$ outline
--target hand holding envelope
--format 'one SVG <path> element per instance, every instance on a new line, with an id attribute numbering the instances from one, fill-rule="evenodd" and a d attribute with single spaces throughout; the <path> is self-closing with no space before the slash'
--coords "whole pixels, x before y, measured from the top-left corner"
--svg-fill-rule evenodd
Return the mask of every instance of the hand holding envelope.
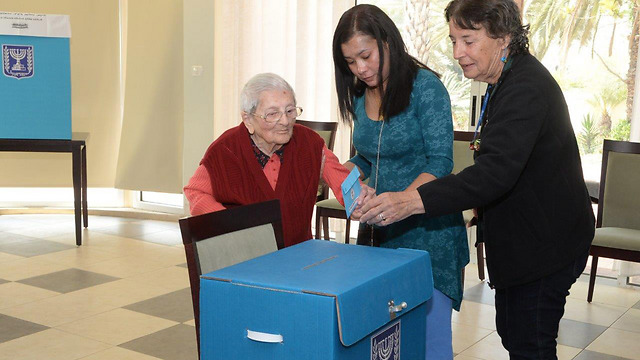
<path id="1" fill-rule="evenodd" d="M 345 209 L 347 216 L 354 220 L 358 220 L 363 213 L 360 210 L 363 204 L 375 197 L 375 190 L 372 188 L 360 182 L 359 177 L 360 177 L 360 173 L 357 167 L 354 167 L 341 186 Z"/>

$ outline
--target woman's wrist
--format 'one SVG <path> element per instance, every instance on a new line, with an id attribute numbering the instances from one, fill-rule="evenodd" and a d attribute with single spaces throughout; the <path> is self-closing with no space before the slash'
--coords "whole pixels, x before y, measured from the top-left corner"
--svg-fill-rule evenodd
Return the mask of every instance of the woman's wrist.
<path id="1" fill-rule="evenodd" d="M 424 214 L 425 212 L 424 204 L 420 195 L 416 188 L 415 190 L 407 191 L 408 200 L 408 204 L 407 204 L 410 209 L 412 215 L 419 214 Z"/>

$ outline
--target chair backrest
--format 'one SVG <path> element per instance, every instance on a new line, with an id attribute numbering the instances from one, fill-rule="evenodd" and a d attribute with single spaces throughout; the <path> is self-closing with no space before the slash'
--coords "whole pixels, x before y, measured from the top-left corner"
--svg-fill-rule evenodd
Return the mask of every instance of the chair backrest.
<path id="1" fill-rule="evenodd" d="M 338 123 L 336 122 L 322 122 L 318 121 L 296 120 L 296 123 L 300 124 L 313 130 L 321 136 L 325 142 L 328 149 L 333 151 L 337 131 Z M 327 199 L 329 195 L 328 190 L 328 186 L 321 181 L 318 187 L 317 196 L 316 202 L 322 200 Z"/>
<path id="2" fill-rule="evenodd" d="M 469 145 L 473 138 L 474 132 L 460 131 L 454 131 L 453 155 L 454 161 L 454 165 L 452 173 L 455 174 L 459 173 L 460 171 L 469 166 L 474 164 L 473 154 L 474 152 L 469 149 Z"/>
<path id="3" fill-rule="evenodd" d="M 199 279 L 200 275 L 272 252 L 284 247 L 280 206 L 278 199 L 185 218 L 179 220 L 182 237 L 185 250 L 190 282 L 198 342 L 199 348 Z"/>
<path id="4" fill-rule="evenodd" d="M 324 140 L 327 148 L 333 151 L 337 131 L 338 123 L 336 122 L 326 122 L 314 121 L 300 120 L 296 120 L 296 123 L 302 125 L 311 129 L 318 133 Z"/>
<path id="5" fill-rule="evenodd" d="M 604 140 L 603 151 L 597 221 L 597 227 L 616 227 L 640 230 L 640 174 L 640 143 L 610 140 Z"/>

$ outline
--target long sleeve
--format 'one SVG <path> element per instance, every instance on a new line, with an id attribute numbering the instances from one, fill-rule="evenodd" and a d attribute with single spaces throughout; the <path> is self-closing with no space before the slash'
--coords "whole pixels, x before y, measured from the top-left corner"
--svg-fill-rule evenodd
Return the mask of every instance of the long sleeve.
<path id="1" fill-rule="evenodd" d="M 370 162 L 363 156 L 359 154 L 356 154 L 356 155 L 347 161 L 351 162 L 357 166 L 362 173 L 363 174 L 363 178 L 366 179 L 370 177 L 371 175 L 372 167 L 371 162 Z"/>
<path id="2" fill-rule="evenodd" d="M 349 174 L 349 170 L 341 164 L 336 156 L 325 146 L 323 149 L 323 154 L 325 158 L 325 161 L 322 174 L 322 178 L 329 186 L 333 192 L 337 200 L 344 206 L 344 202 L 341 189 L 341 184 Z"/>
<path id="3" fill-rule="evenodd" d="M 445 176 L 451 173 L 453 166 L 453 153 L 452 149 L 453 139 L 453 126 L 450 102 L 450 98 L 446 89 L 442 83 L 436 79 L 429 77 L 427 81 L 415 81 L 414 86 L 416 95 L 411 101 L 415 101 L 417 110 L 415 114 L 421 125 L 422 139 L 426 160 L 422 169 L 422 173 L 428 173 L 438 178 Z"/>
<path id="4" fill-rule="evenodd" d="M 189 202 L 191 215 L 198 215 L 211 212 L 223 210 L 226 208 L 216 200 L 211 192 L 211 182 L 210 177 L 206 169 L 202 164 L 197 169 L 187 185 L 183 189 L 185 195 Z"/>
<path id="5" fill-rule="evenodd" d="M 435 216 L 465 209 L 483 206 L 503 197 L 519 182 L 531 186 L 531 179 L 542 180 L 542 174 L 548 172 L 563 157 L 537 144 L 545 123 L 562 117 L 563 110 L 561 105 L 555 108 L 556 113 L 549 113 L 549 99 L 555 96 L 564 101 L 559 88 L 554 87 L 541 70 L 542 65 L 532 71 L 529 64 L 529 72 L 519 71 L 507 78 L 490 100 L 488 107 L 488 116 L 481 134 L 481 147 L 474 165 L 466 168 L 456 175 L 450 175 L 427 184 L 422 185 L 418 190 L 428 215 Z M 568 140 L 565 147 L 572 143 L 565 134 L 574 135 L 568 131 L 554 133 L 548 132 L 544 145 L 552 149 L 560 149 L 562 142 L 557 140 L 562 136 Z M 531 157 L 535 147 L 539 149 L 532 162 Z M 523 179 L 522 174 L 528 165 L 529 173 Z M 540 169 L 534 167 L 544 163 Z M 539 158 L 547 158 L 546 162 Z M 555 175 L 550 173 L 549 178 Z"/>

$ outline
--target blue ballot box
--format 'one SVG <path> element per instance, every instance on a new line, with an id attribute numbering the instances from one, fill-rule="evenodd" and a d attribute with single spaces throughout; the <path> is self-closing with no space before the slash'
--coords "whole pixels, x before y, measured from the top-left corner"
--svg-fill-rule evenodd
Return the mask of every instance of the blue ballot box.
<path id="1" fill-rule="evenodd" d="M 71 139 L 71 98 L 69 44 L 70 28 L 68 16 L 60 15 L 24 14 L 0 12 L 0 53 L 2 60 L 2 73 L 0 77 L 0 138 L 21 139 Z"/>
<path id="2" fill-rule="evenodd" d="M 428 252 L 406 249 L 386 249 L 342 244 L 319 240 L 311 240 L 294 246 L 203 275 L 200 284 L 200 338 L 202 359 L 240 359 L 317 360 L 340 359 L 375 360 L 406 360 L 425 359 L 426 303 L 434 289 Z"/>

